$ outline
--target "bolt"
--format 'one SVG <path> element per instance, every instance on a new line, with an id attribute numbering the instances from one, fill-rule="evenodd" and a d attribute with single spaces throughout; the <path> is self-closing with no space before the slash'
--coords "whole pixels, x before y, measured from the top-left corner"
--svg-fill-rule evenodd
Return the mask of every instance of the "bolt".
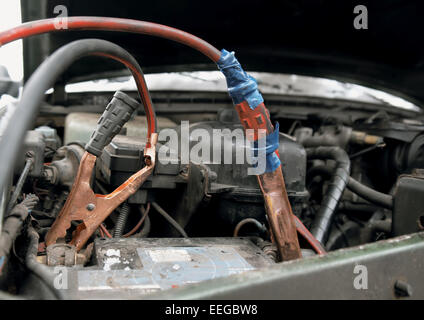
<path id="1" fill-rule="evenodd" d="M 93 203 L 89 203 L 86 208 L 88 211 L 93 211 L 95 209 L 95 205 Z"/>
<path id="2" fill-rule="evenodd" d="M 34 156 L 35 156 L 33 151 L 27 151 L 26 153 L 26 157 L 30 158 L 34 158 Z"/>
<path id="3" fill-rule="evenodd" d="M 406 282 L 402 280 L 397 280 L 394 285 L 394 288 L 396 296 L 401 297 L 408 297 L 412 296 L 412 291 L 413 293 L 412 286 Z"/>

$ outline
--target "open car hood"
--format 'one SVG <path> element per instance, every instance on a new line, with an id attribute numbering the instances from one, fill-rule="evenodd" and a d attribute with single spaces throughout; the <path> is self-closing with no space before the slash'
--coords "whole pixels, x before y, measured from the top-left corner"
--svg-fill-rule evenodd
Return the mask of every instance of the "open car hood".
<path id="1" fill-rule="evenodd" d="M 274 72 L 323 77 L 360 84 L 396 94 L 420 106 L 424 105 L 424 44 L 418 33 L 424 29 L 422 15 L 424 5 L 422 1 L 403 1 L 397 0 L 361 1 L 368 9 L 368 30 L 355 30 L 353 23 L 355 16 L 353 9 L 359 2 L 334 0 L 310 1 L 287 0 L 281 1 L 239 1 L 227 0 L 221 3 L 182 0 L 146 1 L 114 0 L 92 1 L 49 0 L 43 1 L 21 0 L 23 22 L 54 17 L 54 6 L 65 5 L 70 16 L 108 16 L 144 20 L 163 24 L 184 30 L 202 38 L 219 48 L 236 51 L 238 59 L 248 71 Z M 89 31 L 71 31 L 35 36 L 24 41 L 24 67 L 26 79 L 45 58 L 59 47 L 71 41 L 82 38 L 100 38 L 109 40 L 122 46 L 135 56 L 145 72 L 159 72 L 201 70 L 216 70 L 216 66 L 199 53 L 188 47 L 162 39 L 123 33 Z M 118 70 L 121 66 L 115 62 L 95 57 L 80 59 L 61 79 L 64 83 L 98 77 L 106 72 Z"/>

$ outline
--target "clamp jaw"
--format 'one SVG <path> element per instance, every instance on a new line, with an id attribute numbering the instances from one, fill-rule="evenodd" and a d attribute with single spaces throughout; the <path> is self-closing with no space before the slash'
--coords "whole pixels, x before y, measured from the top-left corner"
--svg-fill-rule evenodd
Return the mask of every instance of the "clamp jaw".
<path id="1" fill-rule="evenodd" d="M 66 236 L 66 232 L 70 227 L 72 221 L 82 221 L 73 233 L 71 242 L 78 251 L 82 248 L 101 223 L 122 203 L 130 196 L 135 193 L 148 177 L 152 174 L 155 164 L 157 133 L 152 133 L 147 142 L 144 152 L 145 166 L 111 193 L 106 195 L 95 194 L 91 187 L 90 181 L 97 157 L 101 155 L 104 147 L 109 144 L 115 135 L 120 132 L 123 126 L 130 118 L 132 113 L 138 106 L 138 102 L 123 93 L 117 91 L 99 121 L 97 127 L 85 148 L 85 152 L 81 160 L 75 181 L 65 204 L 46 236 L 46 246 L 54 244 L 57 240 Z"/>

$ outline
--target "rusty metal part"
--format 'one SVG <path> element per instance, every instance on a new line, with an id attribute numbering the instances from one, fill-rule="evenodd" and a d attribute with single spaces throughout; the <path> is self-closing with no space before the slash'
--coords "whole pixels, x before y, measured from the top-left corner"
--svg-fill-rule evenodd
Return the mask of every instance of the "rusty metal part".
<path id="1" fill-rule="evenodd" d="M 75 246 L 63 243 L 59 243 L 48 246 L 46 250 L 47 260 L 47 265 L 52 266 L 56 266 L 61 265 L 70 267 L 75 265 L 77 261 L 77 254 Z"/>
<path id="2" fill-rule="evenodd" d="M 301 258 L 302 256 L 298 240 L 295 222 L 285 186 L 284 178 L 283 178 L 281 166 L 271 173 L 265 173 L 258 176 L 258 179 L 260 187 L 264 196 L 265 206 L 274 241 L 278 249 L 280 260 L 285 261 Z"/>
<path id="3" fill-rule="evenodd" d="M 280 260 L 286 261 L 301 258 L 302 256 L 297 236 L 296 227 L 288 197 L 282 172 L 281 165 L 273 172 L 267 173 L 257 176 L 260 187 L 264 197 L 265 207 L 271 229 L 271 239 L 277 246 Z M 259 133 L 258 129 L 266 130 L 267 135 L 271 134 L 274 130 L 269 116 L 269 112 L 263 103 L 259 104 L 253 111 L 249 106 L 246 101 L 235 106 L 237 112 L 238 112 L 241 123 L 246 131 L 246 135 L 250 141 L 256 141 L 259 137 Z M 248 133 L 248 129 L 253 129 L 253 135 Z"/>
<path id="4" fill-rule="evenodd" d="M 66 186 L 70 189 L 72 186 L 79 167 L 79 163 L 82 156 L 84 152 L 84 148 L 77 144 L 69 144 L 71 145 L 64 146 L 58 149 L 55 154 L 51 163 L 44 165 L 44 178 L 51 183 L 56 185 L 58 184 Z"/>
<path id="5" fill-rule="evenodd" d="M 150 148 L 145 148 L 145 167 L 134 174 L 125 182 L 111 193 L 106 195 L 95 194 L 91 188 L 90 183 L 91 176 L 97 157 L 87 152 L 85 152 L 81 160 L 80 166 L 73 186 L 68 198 L 62 210 L 46 236 L 46 246 L 54 244 L 57 240 L 66 236 L 66 231 L 71 225 L 71 221 L 82 221 L 77 227 L 73 234 L 70 244 L 74 244 L 78 252 L 81 249 L 90 237 L 104 220 L 123 202 L 130 196 L 135 193 L 153 171 L 155 163 L 155 147 L 157 140 L 157 134 L 154 132 L 150 138 Z"/>

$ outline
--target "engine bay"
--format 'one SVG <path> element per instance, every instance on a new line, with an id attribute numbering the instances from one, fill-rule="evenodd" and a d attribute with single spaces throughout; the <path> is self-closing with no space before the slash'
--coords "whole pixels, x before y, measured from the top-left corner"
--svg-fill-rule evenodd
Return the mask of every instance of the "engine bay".
<path id="1" fill-rule="evenodd" d="M 10 172 L 4 168 L 4 218 L 1 235 L 0 286 L 6 292 L 33 298 L 116 299 L 142 298 L 152 293 L 263 268 L 293 260 L 325 255 L 332 251 L 371 243 L 421 231 L 424 227 L 423 205 L 424 179 L 424 123 L 412 115 L 369 105 L 303 98 L 296 101 L 280 96 L 261 96 L 255 80 L 244 72 L 233 53 L 223 50 L 217 53 L 192 35 L 189 41 L 199 41 L 196 48 L 212 57 L 226 78 L 231 99 L 214 92 L 149 92 L 139 66 L 129 53 L 111 42 L 95 39 L 78 40 L 59 49 L 41 65 L 26 84 L 19 108 L 32 104 L 39 113 L 24 119 L 32 125 L 24 133 L 17 155 L 10 155 Z M 123 62 L 135 78 L 138 91 L 90 92 L 68 94 L 62 104 L 57 103 L 58 92 L 43 94 L 54 82 L 55 72 L 42 88 L 46 70 L 65 56 L 71 64 L 70 51 L 79 57 L 85 50 Z M 16 141 L 10 124 L 2 137 L 1 148 Z"/>

